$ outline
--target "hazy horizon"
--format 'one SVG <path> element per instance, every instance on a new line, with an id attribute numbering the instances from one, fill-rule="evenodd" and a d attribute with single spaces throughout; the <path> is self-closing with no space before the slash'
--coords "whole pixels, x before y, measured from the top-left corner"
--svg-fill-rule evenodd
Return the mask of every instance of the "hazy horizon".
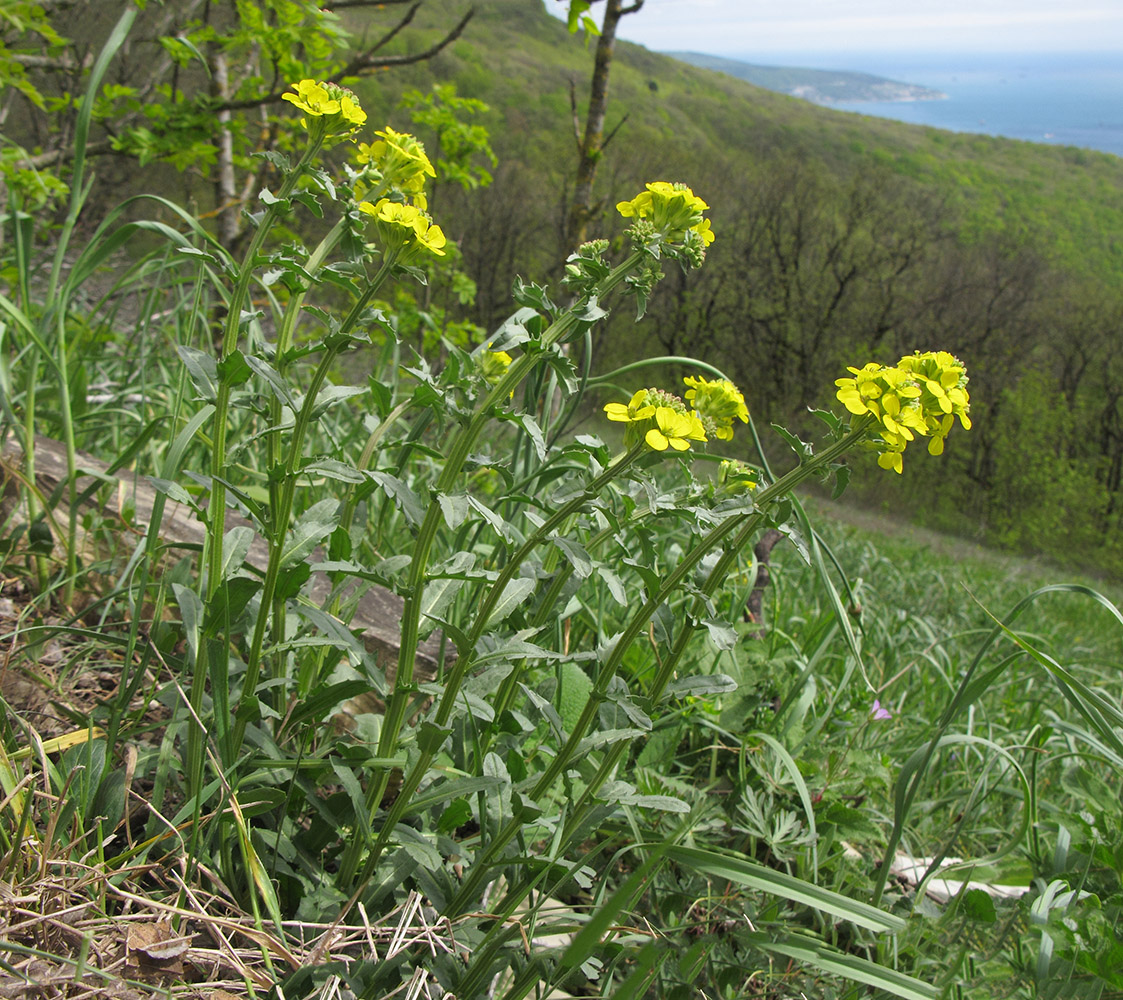
<path id="1" fill-rule="evenodd" d="M 1054 0 L 912 0 L 907 7 L 894 0 L 850 0 L 840 15 L 837 0 L 787 0 L 782 10 L 761 0 L 647 0 L 641 10 L 620 20 L 617 37 L 657 50 L 688 50 L 739 59 L 738 53 L 751 52 L 773 64 L 785 54 L 800 52 L 896 51 L 1025 52 L 1121 53 L 1123 46 L 1123 5 L 1097 0 L 1076 0 L 1059 9 Z M 568 0 L 545 0 L 548 11 L 564 17 Z"/>

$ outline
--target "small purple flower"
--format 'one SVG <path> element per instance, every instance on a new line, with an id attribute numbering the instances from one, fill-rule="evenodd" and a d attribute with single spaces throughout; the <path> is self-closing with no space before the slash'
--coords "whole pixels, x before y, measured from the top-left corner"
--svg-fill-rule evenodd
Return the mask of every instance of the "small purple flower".
<path id="1" fill-rule="evenodd" d="M 882 707 L 880 701 L 875 699 L 871 713 L 872 720 L 877 721 L 893 718 L 891 714 L 886 708 Z"/>

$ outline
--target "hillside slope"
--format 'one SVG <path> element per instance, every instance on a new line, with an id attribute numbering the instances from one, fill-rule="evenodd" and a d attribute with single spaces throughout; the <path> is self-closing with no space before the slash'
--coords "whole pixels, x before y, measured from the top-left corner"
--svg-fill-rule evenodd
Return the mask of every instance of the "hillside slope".
<path id="1" fill-rule="evenodd" d="M 757 417 L 804 425 L 807 407 L 830 402 L 833 381 L 847 365 L 937 347 L 959 354 L 970 370 L 975 430 L 951 443 L 941 463 L 917 463 L 899 482 L 872 475 L 877 502 L 1012 547 L 1041 550 L 1105 565 L 1123 556 L 1123 366 L 1117 347 L 1123 299 L 1123 159 L 1092 151 L 946 131 L 831 110 L 621 42 L 613 64 L 606 134 L 611 134 L 597 181 L 605 237 L 624 228 L 611 207 L 653 179 L 684 181 L 709 202 L 716 239 L 701 273 L 667 274 L 640 329 L 623 312 L 614 316 L 598 353 L 605 366 L 633 360 L 638 353 L 695 354 L 721 366 L 746 387 Z M 403 89 L 447 81 L 492 107 L 483 119 L 501 161 L 492 187 L 467 193 L 447 185 L 435 195 L 434 209 L 459 246 L 479 293 L 466 317 L 490 330 L 511 310 L 510 287 L 516 274 L 535 280 L 555 279 L 566 252 L 559 237 L 576 163 L 575 116 L 582 121 L 594 53 L 534 0 L 481 0 L 463 37 L 433 61 L 363 83 L 372 118 L 409 127 L 408 113 L 395 108 Z M 464 12 L 463 0 L 430 0 L 408 44 L 418 51 Z"/>
<path id="2" fill-rule="evenodd" d="M 611 81 L 608 131 L 625 122 L 605 156 L 606 201 L 616 196 L 617 178 L 630 187 L 638 177 L 679 176 L 688 183 L 707 172 L 705 163 L 735 169 L 769 156 L 791 154 L 844 176 L 881 168 L 935 187 L 962 213 L 966 237 L 995 229 L 1022 230 L 1046 243 L 1064 263 L 1115 280 L 1123 268 L 1123 160 L 1110 154 L 972 134 L 960 134 L 823 108 L 624 42 L 618 42 Z M 454 81 L 463 95 L 481 98 L 494 108 L 488 124 L 501 157 L 550 173 L 559 183 L 571 170 L 573 117 L 569 89 L 574 86 L 582 113 L 593 54 L 536 0 L 478 0 L 475 15 L 460 41 L 431 63 L 382 77 L 375 103 L 388 115 L 401 89 L 434 79 Z M 429 0 L 416 22 L 429 30 L 412 34 L 409 44 L 417 51 L 464 12 L 464 0 Z"/>
<path id="3" fill-rule="evenodd" d="M 947 95 L 935 89 L 860 72 L 760 65 L 696 52 L 669 51 L 665 54 L 691 65 L 727 74 L 760 87 L 821 104 L 829 104 L 842 101 L 907 101 L 944 99 Z"/>

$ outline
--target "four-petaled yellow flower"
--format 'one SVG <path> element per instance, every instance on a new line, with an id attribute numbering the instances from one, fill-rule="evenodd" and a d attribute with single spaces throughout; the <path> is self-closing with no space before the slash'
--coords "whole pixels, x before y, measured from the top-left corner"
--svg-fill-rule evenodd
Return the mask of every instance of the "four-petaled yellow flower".
<path id="1" fill-rule="evenodd" d="M 671 242 L 680 242 L 685 239 L 688 232 L 693 232 L 704 247 L 712 243 L 715 237 L 708 220 L 702 216 L 709 206 L 686 185 L 666 182 L 654 182 L 646 184 L 646 190 L 631 200 L 619 202 L 616 207 L 624 218 L 648 219 Z"/>
<path id="2" fill-rule="evenodd" d="M 705 442 L 706 438 L 704 428 L 696 415 L 679 412 L 669 407 L 657 407 L 654 414 L 656 426 L 648 430 L 645 435 L 645 441 L 653 450 L 664 451 L 669 447 L 678 451 L 688 450 L 691 441 Z"/>
<path id="3" fill-rule="evenodd" d="M 680 398 L 663 390 L 649 388 L 637 390 L 627 404 L 611 403 L 605 405 L 604 410 L 609 420 L 629 424 L 625 433 L 625 444 L 630 448 L 642 440 L 653 450 L 663 451 L 669 448 L 678 451 L 688 450 L 691 441 L 706 442 L 705 429 L 697 414 L 690 412 Z"/>
<path id="4" fill-rule="evenodd" d="M 653 416 L 656 408 L 647 402 L 648 389 L 639 389 L 631 398 L 628 404 L 616 403 L 610 403 L 605 405 L 604 409 L 608 419 L 616 422 L 639 423 Z"/>
<path id="5" fill-rule="evenodd" d="M 942 453 L 945 439 L 957 416 L 965 430 L 971 427 L 966 370 L 962 363 L 948 352 L 919 352 L 902 358 L 896 367 L 870 363 L 861 368 L 847 368 L 855 377 L 836 379 L 837 399 L 854 415 L 872 414 L 878 421 L 878 437 L 873 446 L 879 451 L 878 463 L 883 468 L 901 473 L 903 465 L 902 454 L 906 446 L 917 435 L 929 437 L 928 451 L 935 456 Z"/>

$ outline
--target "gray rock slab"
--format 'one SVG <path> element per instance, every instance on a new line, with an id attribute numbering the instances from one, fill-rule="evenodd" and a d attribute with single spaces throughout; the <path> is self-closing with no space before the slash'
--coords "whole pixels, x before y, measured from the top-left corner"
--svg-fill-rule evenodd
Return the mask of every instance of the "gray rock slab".
<path id="1" fill-rule="evenodd" d="M 80 474 L 77 484 L 77 495 L 91 493 L 84 503 L 107 518 L 120 520 L 122 531 L 145 530 L 150 522 L 157 493 L 148 478 L 131 471 L 110 473 L 108 464 L 81 452 L 76 459 Z M 354 616 L 346 624 L 353 632 L 357 629 L 366 648 L 373 653 L 390 680 L 393 676 L 400 652 L 400 627 L 404 600 L 384 587 L 372 585 L 361 594 Z M 166 545 L 197 549 L 203 545 L 206 529 L 190 508 L 167 499 L 160 529 L 160 537 Z M 68 480 L 65 445 L 51 439 L 37 436 L 35 446 L 35 477 L 37 489 L 48 498 Z M 0 465 L 4 466 L 4 493 L 10 497 L 26 479 L 24 454 L 18 442 L 9 439 L 0 450 Z M 422 682 L 436 677 L 441 653 L 441 636 L 438 630 L 419 646 L 415 663 L 415 677 Z M 264 573 L 269 552 L 265 540 L 256 532 L 245 563 Z M 312 601 L 323 604 L 331 594 L 331 583 L 325 574 L 315 573 L 308 593 Z M 247 520 L 228 510 L 226 530 L 236 525 L 254 526 Z M 130 508 L 135 512 L 126 523 L 120 512 Z M 64 494 L 58 501 L 64 512 L 67 498 Z"/>

